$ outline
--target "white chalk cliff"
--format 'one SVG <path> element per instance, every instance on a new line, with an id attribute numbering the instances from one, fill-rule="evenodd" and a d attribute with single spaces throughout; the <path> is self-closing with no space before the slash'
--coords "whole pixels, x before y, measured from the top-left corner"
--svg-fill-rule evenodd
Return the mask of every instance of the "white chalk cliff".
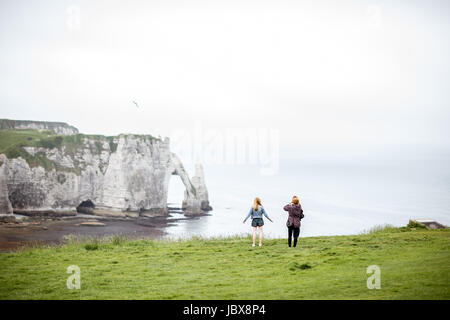
<path id="1" fill-rule="evenodd" d="M 17 129 L 15 130 L 23 129 L 44 130 L 48 130 L 54 132 L 55 134 L 66 135 L 78 134 L 78 129 L 65 123 L 61 122 L 50 122 L 40 121 L 18 120 L 0 119 L 0 129 Z"/>
<path id="2" fill-rule="evenodd" d="M 78 207 L 81 211 L 86 206 L 93 214 L 141 216 L 168 214 L 167 201 L 169 182 L 172 175 L 179 175 L 186 188 L 183 208 L 186 214 L 199 214 L 210 209 L 208 195 L 201 165 L 197 164 L 195 177 L 190 178 L 178 157 L 170 151 L 169 139 L 156 138 L 146 135 L 124 134 L 114 137 L 75 135 L 60 143 L 57 147 L 27 146 L 22 147 L 29 156 L 40 160 L 32 162 L 21 157 L 9 158 L 5 155 L 0 155 L 0 213 L 23 213 L 39 211 L 73 211 Z M 68 143 L 74 140 L 78 143 Z M 40 161 L 45 164 L 39 166 Z"/>

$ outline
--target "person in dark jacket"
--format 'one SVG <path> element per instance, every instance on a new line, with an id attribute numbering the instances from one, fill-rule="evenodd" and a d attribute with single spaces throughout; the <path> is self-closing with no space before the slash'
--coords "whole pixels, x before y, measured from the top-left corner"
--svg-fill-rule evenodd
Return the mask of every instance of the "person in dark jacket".
<path id="1" fill-rule="evenodd" d="M 300 204 L 298 196 L 294 196 L 291 203 L 282 208 L 289 213 L 288 219 L 286 223 L 288 230 L 288 244 L 290 248 L 292 241 L 292 236 L 294 237 L 294 241 L 293 246 L 296 247 L 298 238 L 299 236 L 301 223 L 301 219 L 304 217 L 302 208 Z"/>

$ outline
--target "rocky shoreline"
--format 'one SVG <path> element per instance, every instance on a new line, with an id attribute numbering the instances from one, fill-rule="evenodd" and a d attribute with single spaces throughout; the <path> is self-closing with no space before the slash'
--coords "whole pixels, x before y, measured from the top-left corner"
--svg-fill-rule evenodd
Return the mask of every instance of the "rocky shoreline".
<path id="1" fill-rule="evenodd" d="M 182 215 L 183 211 L 179 208 L 168 208 L 168 214 L 156 216 L 120 216 L 103 216 L 78 213 L 75 211 L 64 212 L 40 211 L 31 213 L 28 210 L 26 216 L 17 214 L 0 216 L 0 251 L 6 251 L 15 250 L 25 246 L 36 245 L 59 244 L 63 242 L 66 237 L 73 235 L 79 238 L 88 237 L 100 238 L 115 235 L 122 235 L 131 238 L 144 238 L 159 239 L 166 235 L 164 229 L 184 219 L 191 219 L 199 215 L 192 216 Z"/>

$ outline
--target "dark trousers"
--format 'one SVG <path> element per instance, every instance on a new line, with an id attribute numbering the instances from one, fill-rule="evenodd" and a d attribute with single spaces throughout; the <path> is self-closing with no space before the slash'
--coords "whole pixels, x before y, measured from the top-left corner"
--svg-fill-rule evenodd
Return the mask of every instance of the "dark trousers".
<path id="1" fill-rule="evenodd" d="M 289 247 L 291 247 L 292 237 L 293 234 L 294 240 L 293 246 L 296 247 L 298 238 L 299 236 L 300 230 L 299 226 L 298 228 L 296 228 L 293 226 L 289 226 L 288 229 L 288 243 Z"/>

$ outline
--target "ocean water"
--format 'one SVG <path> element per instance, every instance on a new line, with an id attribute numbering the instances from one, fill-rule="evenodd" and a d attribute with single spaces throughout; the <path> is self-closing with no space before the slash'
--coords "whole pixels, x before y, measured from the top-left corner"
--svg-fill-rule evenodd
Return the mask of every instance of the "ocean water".
<path id="1" fill-rule="evenodd" d="M 357 234 L 379 225 L 388 224 L 396 226 L 405 226 L 411 218 L 430 218 L 450 226 L 450 157 L 446 155 L 432 156 L 375 159 L 370 161 L 346 161 L 281 159 L 278 173 L 268 176 L 261 175 L 259 166 L 237 165 L 205 166 L 205 177 L 213 210 L 210 215 L 188 220 L 184 220 L 166 229 L 167 237 L 173 238 L 197 236 L 209 237 L 239 235 L 251 233 L 250 218 L 246 224 L 241 223 L 248 213 L 255 196 L 261 197 L 263 205 L 274 223 L 265 219 L 264 233 L 265 237 L 274 238 L 286 237 L 287 229 L 285 225 L 287 214 L 282 208 L 285 204 L 289 203 L 293 195 L 299 196 L 306 217 L 302 221 L 301 236 L 311 236 Z M 173 176 L 170 183 L 169 202 L 180 205 L 183 197 L 183 186 L 179 177 Z"/>

